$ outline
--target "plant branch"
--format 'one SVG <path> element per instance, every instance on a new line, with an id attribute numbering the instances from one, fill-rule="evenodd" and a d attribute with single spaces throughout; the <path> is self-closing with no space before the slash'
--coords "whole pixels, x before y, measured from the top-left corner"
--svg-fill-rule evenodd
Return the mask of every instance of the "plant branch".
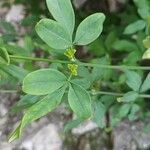
<path id="1" fill-rule="evenodd" d="M 109 69 L 122 70 L 126 69 L 135 70 L 150 70 L 150 65 L 149 67 L 147 66 L 129 66 L 121 65 L 123 66 L 113 65 L 108 65 L 96 64 L 90 63 L 80 62 L 76 62 L 77 65 L 82 66 L 91 67 L 95 67 Z M 10 58 L 13 59 L 29 60 L 34 61 L 40 61 L 52 63 L 57 63 L 66 64 L 71 63 L 73 62 L 62 60 L 54 60 L 42 58 L 26 57 L 22 56 L 18 56 L 10 55 Z"/>
<path id="2" fill-rule="evenodd" d="M 100 91 L 92 92 L 94 91 L 89 91 L 90 94 L 95 95 L 100 95 L 98 94 L 103 95 L 117 96 L 121 97 L 126 93 L 118 93 L 112 92 Z M 4 90 L 0 89 L 0 93 L 16 93 L 19 91 L 15 90 Z M 144 98 L 150 98 L 150 95 L 146 94 L 139 94 L 139 97 Z"/>
<path id="3" fill-rule="evenodd" d="M 17 59 L 24 60 L 37 61 L 47 62 L 52 63 L 58 63 L 67 64 L 71 62 L 69 61 L 55 60 L 54 60 L 42 58 L 38 58 L 30 57 L 20 56 L 10 55 L 9 57 L 12 59 Z"/>
<path id="4" fill-rule="evenodd" d="M 0 88 L 0 93 L 17 93 L 19 91 L 15 90 L 1 90 Z"/>
<path id="5" fill-rule="evenodd" d="M 95 92 L 89 91 L 92 95 L 100 95 L 98 94 L 103 95 L 117 96 L 121 97 L 126 93 L 117 93 L 113 92 L 99 91 Z M 146 94 L 139 94 L 139 97 L 144 98 L 150 98 L 150 95 Z"/>

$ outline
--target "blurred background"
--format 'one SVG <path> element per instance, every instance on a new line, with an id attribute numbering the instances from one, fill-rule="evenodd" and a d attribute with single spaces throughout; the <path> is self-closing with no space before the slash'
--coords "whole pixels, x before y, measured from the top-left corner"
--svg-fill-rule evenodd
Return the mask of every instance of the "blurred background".
<path id="1" fill-rule="evenodd" d="M 144 130 L 145 125 L 150 121 L 150 111 L 149 113 L 150 103 L 146 101 L 139 102 L 137 109 L 141 106 L 141 111 L 128 119 L 126 117 L 118 121 L 112 132 L 101 129 L 92 121 L 87 121 L 79 126 L 66 133 L 63 132 L 64 124 L 72 117 L 72 113 L 66 109 L 63 104 L 53 112 L 30 125 L 25 131 L 22 138 L 12 143 L 8 143 L 7 139 L 9 134 L 16 126 L 22 115 L 22 113 L 13 114 L 9 112 L 12 107 L 21 98 L 22 92 L 20 95 L 21 81 L 26 73 L 26 70 L 31 71 L 40 68 L 48 67 L 48 63 L 36 62 L 26 62 L 23 66 L 21 61 L 19 64 L 20 72 L 16 71 L 15 68 L 8 68 L 7 72 L 4 67 L 0 66 L 0 73 L 1 77 L 0 84 L 0 150 L 150 150 L 150 139 L 149 126 Z M 150 32 L 150 19 L 148 20 L 143 19 L 138 13 L 138 7 L 134 0 L 72 0 L 73 6 L 75 10 L 76 18 L 76 27 L 85 18 L 89 15 L 96 12 L 103 12 L 106 16 L 106 20 L 104 24 L 104 28 L 101 36 L 90 45 L 82 47 L 77 47 L 78 51 L 76 55 L 77 58 L 86 61 L 92 60 L 103 64 L 126 65 L 143 65 L 150 66 L 150 61 L 142 59 L 143 55 L 148 48 L 143 45 L 143 41 Z M 56 51 L 44 44 L 40 39 L 35 32 L 34 27 L 39 20 L 46 17 L 51 18 L 52 17 L 47 8 L 45 0 L 0 0 L 0 44 L 5 45 L 10 53 L 15 55 L 28 56 L 51 58 L 64 59 L 63 51 Z M 103 75 L 103 88 L 108 83 L 110 90 L 125 91 L 124 84 L 124 76 L 118 77 L 116 72 L 108 71 Z M 145 20 L 149 26 L 145 29 L 141 26 L 130 33 L 124 34 L 126 26 L 138 20 Z M 144 5 L 144 0 L 141 0 L 141 6 Z M 145 5 L 150 8 L 149 2 Z M 94 76 L 95 80 L 100 76 Z M 150 56 L 146 52 L 146 57 Z M 98 60 L 95 58 L 101 58 Z"/>

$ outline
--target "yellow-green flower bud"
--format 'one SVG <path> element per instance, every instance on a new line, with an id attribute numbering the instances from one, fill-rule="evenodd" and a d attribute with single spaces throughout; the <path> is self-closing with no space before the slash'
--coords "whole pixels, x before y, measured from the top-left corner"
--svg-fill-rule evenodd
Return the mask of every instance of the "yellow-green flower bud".
<path id="1" fill-rule="evenodd" d="M 78 65 L 74 64 L 68 64 L 68 67 L 71 72 L 72 75 L 77 76 L 77 73 Z"/>
<path id="2" fill-rule="evenodd" d="M 66 56 L 72 61 L 75 61 L 75 54 L 76 50 L 72 48 L 69 48 L 69 50 L 68 48 L 64 54 Z"/>

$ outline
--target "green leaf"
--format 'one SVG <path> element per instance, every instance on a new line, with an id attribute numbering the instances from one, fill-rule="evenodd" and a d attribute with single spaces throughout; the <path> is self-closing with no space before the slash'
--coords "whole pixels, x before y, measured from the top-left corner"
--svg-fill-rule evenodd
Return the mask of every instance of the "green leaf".
<path id="1" fill-rule="evenodd" d="M 21 130 L 22 129 L 27 125 L 33 121 L 34 121 L 40 118 L 50 112 L 54 109 L 59 105 L 64 94 L 66 89 L 66 86 L 64 86 L 59 89 L 58 89 L 54 92 L 48 95 L 44 98 L 38 102 L 28 109 L 24 116 L 22 120 L 21 126 Z"/>
<path id="2" fill-rule="evenodd" d="M 119 41 L 114 42 L 112 46 L 112 48 L 116 49 L 114 50 L 129 52 L 133 51 L 137 51 L 138 49 L 138 47 L 136 46 L 137 45 L 132 42 L 128 40 L 117 40 Z"/>
<path id="3" fill-rule="evenodd" d="M 144 47 L 146 48 L 150 48 L 150 36 L 146 37 L 143 41 Z"/>
<path id="4" fill-rule="evenodd" d="M 11 76 L 12 76 L 17 79 L 21 82 L 22 82 L 24 77 L 28 74 L 28 71 L 20 67 L 13 65 L 6 66 L 0 65 L 0 69 L 3 70 L 3 71 Z"/>
<path id="5" fill-rule="evenodd" d="M 21 25 L 25 27 L 34 25 L 35 23 L 36 25 L 37 20 L 38 22 L 39 16 L 38 15 L 34 13 L 34 15 L 32 12 L 31 14 L 27 16 L 21 21 Z M 36 2 L 37 4 L 37 1 Z"/>
<path id="6" fill-rule="evenodd" d="M 119 105 L 114 103 L 114 105 L 112 105 L 110 109 L 110 113 L 112 117 L 109 119 L 111 119 L 110 122 L 111 126 L 113 126 L 113 127 L 119 124 L 120 121 L 121 123 L 121 119 L 123 118 L 119 117 L 119 111 L 122 106 Z"/>
<path id="7" fill-rule="evenodd" d="M 17 45 L 6 44 L 5 47 L 9 53 L 13 54 L 14 55 L 28 56 L 28 51 L 27 51 L 23 48 Z"/>
<path id="8" fill-rule="evenodd" d="M 131 107 L 130 114 L 128 116 L 129 120 L 132 121 L 138 118 L 138 115 L 136 113 L 140 110 L 140 106 L 136 104 L 133 104 Z"/>
<path id="9" fill-rule="evenodd" d="M 148 124 L 144 127 L 144 132 L 146 133 L 150 133 L 150 123 Z"/>
<path id="10" fill-rule="evenodd" d="M 54 18 L 55 19 L 67 29 L 70 34 L 71 37 L 74 29 L 75 23 L 75 16 L 73 8 L 70 0 L 55 0 L 55 2 L 52 0 L 46 0 L 49 11 L 50 11 Z"/>
<path id="11" fill-rule="evenodd" d="M 12 42 L 16 40 L 15 37 L 15 35 L 11 34 L 4 34 L 0 37 L 2 37 L 3 41 L 7 43 Z"/>
<path id="12" fill-rule="evenodd" d="M 103 103 L 102 105 L 102 102 L 98 100 L 96 102 L 95 100 L 94 106 L 94 110 L 93 119 L 100 128 L 103 128 L 104 126 L 104 119 L 103 121 L 106 111 L 106 107 L 105 107 Z"/>
<path id="13" fill-rule="evenodd" d="M 125 29 L 124 34 L 132 34 L 144 29 L 146 26 L 146 22 L 142 20 L 139 20 L 133 23 L 128 25 Z"/>
<path id="14" fill-rule="evenodd" d="M 42 69 L 33 72 L 27 75 L 24 79 L 23 83 L 23 87 L 22 87 L 24 92 L 33 95 L 44 95 L 49 94 L 53 92 L 61 87 L 66 83 L 67 79 L 65 75 L 58 71 L 54 69 Z"/>
<path id="15" fill-rule="evenodd" d="M 150 72 L 147 76 L 140 89 L 140 92 L 144 92 L 150 89 Z"/>
<path id="16" fill-rule="evenodd" d="M 30 36 L 25 36 L 24 41 L 24 46 L 25 50 L 29 53 L 29 56 L 31 54 L 34 48 L 34 44 Z"/>
<path id="17" fill-rule="evenodd" d="M 150 17 L 150 10 L 149 6 L 150 4 L 148 0 L 141 0 L 143 1 L 139 0 L 134 0 L 134 2 L 138 8 L 138 12 L 140 16 L 144 19 L 146 19 L 149 15 Z"/>
<path id="18" fill-rule="evenodd" d="M 115 96 L 105 95 L 101 97 L 100 100 L 104 105 L 106 109 L 106 110 L 110 109 L 110 108 L 116 101 L 116 97 Z"/>
<path id="19" fill-rule="evenodd" d="M 9 143 L 19 138 L 20 130 L 20 128 L 21 124 L 19 124 L 19 126 L 9 135 L 8 140 L 9 138 Z"/>
<path id="20" fill-rule="evenodd" d="M 138 97 L 139 96 L 137 92 L 133 91 L 131 91 L 129 92 L 125 94 L 124 93 L 123 100 L 125 102 L 131 102 L 135 101 Z"/>
<path id="21" fill-rule="evenodd" d="M 128 54 L 123 60 L 124 65 L 135 65 L 136 66 L 138 61 L 141 59 L 141 52 L 139 50 L 135 50 L 129 53 Z"/>
<path id="22" fill-rule="evenodd" d="M 142 59 L 150 59 L 150 47 L 149 49 L 145 51 L 142 57 Z"/>
<path id="23" fill-rule="evenodd" d="M 91 105 L 91 99 L 89 94 L 85 89 L 80 86 L 73 83 L 71 83 L 69 87 L 68 98 L 69 104 L 71 108 L 79 118 L 83 119 L 87 119 L 91 117 L 92 112 Z"/>
<path id="24" fill-rule="evenodd" d="M 90 74 L 89 76 L 90 73 L 88 68 L 83 66 L 78 66 L 78 76 L 80 77 L 87 78 L 85 77 L 90 78 Z"/>
<path id="25" fill-rule="evenodd" d="M 16 113 L 21 111 L 30 107 L 34 104 L 41 99 L 41 96 L 26 95 L 24 96 L 19 100 L 21 101 L 16 102 L 18 103 L 14 105 L 11 109 L 11 113 Z"/>
<path id="26" fill-rule="evenodd" d="M 122 118 L 126 117 L 130 110 L 131 106 L 130 104 L 126 104 L 122 105 L 119 109 L 118 117 L 121 118 Z"/>
<path id="27" fill-rule="evenodd" d="M 103 27 L 103 23 L 105 19 L 105 15 L 102 13 L 96 13 L 92 15 L 91 15 L 81 22 L 78 28 L 77 29 L 76 35 L 74 43 L 76 44 L 74 45 L 86 45 L 92 42 L 97 39 L 100 34 L 101 34 Z"/>
<path id="28" fill-rule="evenodd" d="M 99 38 L 94 41 L 90 44 L 89 44 L 87 48 L 88 52 L 94 55 L 95 56 L 100 57 L 104 55 L 105 55 L 106 51 L 106 46 L 105 48 L 104 40 L 101 38 L 103 37 Z"/>
<path id="29" fill-rule="evenodd" d="M 4 21 L 1 20 L 0 23 L 0 29 L 4 29 L 7 35 L 8 34 L 15 34 L 15 29 L 13 25 L 11 23 Z"/>
<path id="30" fill-rule="evenodd" d="M 0 37 L 0 46 L 3 46 L 4 45 L 4 41 L 2 37 Z"/>
<path id="31" fill-rule="evenodd" d="M 0 47 L 0 64 L 4 64 L 9 65 L 10 64 L 10 60 L 9 55 L 6 49 L 2 47 Z"/>
<path id="32" fill-rule="evenodd" d="M 85 89 L 89 89 L 91 85 L 91 83 L 89 79 L 87 78 L 83 78 L 79 79 L 74 79 L 70 81 L 73 83 L 78 84 L 84 88 Z"/>
<path id="33" fill-rule="evenodd" d="M 12 133 L 10 137 L 9 136 L 10 141 L 12 141 L 20 137 L 22 133 L 22 131 L 27 125 L 36 120 L 44 116 L 53 110 L 59 105 L 64 94 L 66 89 L 66 86 L 63 86 L 63 87 L 50 94 L 45 97 L 28 109 L 23 118 L 21 122 L 21 125 Z"/>
<path id="34" fill-rule="evenodd" d="M 72 129 L 78 126 L 82 121 L 82 119 L 74 119 L 76 120 L 72 120 L 67 123 L 64 128 L 64 132 L 67 132 Z"/>
<path id="35" fill-rule="evenodd" d="M 135 91 L 137 91 L 138 92 L 142 83 L 142 80 L 139 74 L 133 71 L 125 71 L 126 78 L 126 82 L 129 87 Z"/>
<path id="36" fill-rule="evenodd" d="M 139 8 L 141 9 L 138 9 L 138 12 L 140 16 L 144 19 L 147 19 L 150 15 L 150 9 L 146 8 L 148 9 L 143 8 Z"/>
<path id="37" fill-rule="evenodd" d="M 136 5 L 138 8 L 138 12 L 140 16 L 144 19 L 146 19 L 149 15 L 150 17 L 150 9 L 149 5 L 150 7 L 150 2 L 147 0 L 133 0 Z"/>
<path id="38" fill-rule="evenodd" d="M 149 8 L 149 4 L 148 0 L 133 0 L 137 7 L 140 8 L 144 8 L 142 9 L 146 8 L 145 9 Z"/>
<path id="39" fill-rule="evenodd" d="M 106 80 L 110 78 L 111 76 L 112 78 L 112 70 L 103 68 L 99 68 L 95 67 L 92 69 L 91 77 L 92 81 L 102 80 L 102 79 Z M 107 56 L 103 57 L 102 57 L 98 59 L 92 61 L 94 62 L 91 63 L 95 64 L 94 63 L 102 65 L 110 65 L 111 61 L 110 63 L 110 58 Z"/>
<path id="40" fill-rule="evenodd" d="M 106 38 L 105 43 L 105 45 L 108 51 L 111 51 L 112 49 L 113 42 L 114 44 L 117 39 L 117 33 L 115 31 L 111 31 Z"/>
<path id="41" fill-rule="evenodd" d="M 76 83 L 74 84 L 79 84 L 81 86 L 85 89 L 89 89 L 91 85 L 91 78 L 90 73 L 87 67 L 79 66 L 78 67 L 78 76 L 79 78 L 72 79 L 71 82 Z"/>
<path id="42" fill-rule="evenodd" d="M 57 22 L 50 19 L 42 19 L 36 26 L 35 28 L 37 33 L 43 41 L 51 47 L 55 49 L 66 49 L 72 46 L 71 38 L 70 37 L 65 28 Z"/>

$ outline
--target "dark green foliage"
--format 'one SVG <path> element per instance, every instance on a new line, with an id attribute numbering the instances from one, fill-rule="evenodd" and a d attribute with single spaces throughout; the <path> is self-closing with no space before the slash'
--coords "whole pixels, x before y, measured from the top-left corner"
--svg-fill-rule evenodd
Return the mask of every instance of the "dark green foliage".
<path id="1" fill-rule="evenodd" d="M 149 113 L 146 101 L 150 96 L 148 92 L 150 88 L 150 68 L 148 63 L 140 67 L 140 62 L 150 59 L 150 4 L 149 0 L 134 0 L 125 4 L 126 9 L 115 13 L 109 13 L 105 6 L 97 6 L 98 10 L 103 10 L 104 13 L 91 9 L 86 12 L 79 11 L 75 13 L 71 0 L 46 0 L 46 2 L 38 0 L 17 0 L 14 2 L 24 4 L 26 8 L 27 17 L 22 20 L 21 25 L 25 28 L 29 27 L 33 30 L 28 31 L 21 37 L 16 31 L 14 27 L 11 23 L 4 21 L 0 21 L 0 30 L 2 30 L 2 35 L 0 39 L 0 86 L 12 81 L 14 89 L 18 89 L 18 83 L 22 85 L 22 89 L 17 90 L 22 95 L 20 101 L 12 107 L 10 113 L 15 113 L 23 111 L 24 115 L 17 129 L 9 136 L 9 141 L 13 141 L 21 136 L 23 130 L 27 125 L 49 113 L 59 106 L 63 102 L 68 109 L 76 116 L 66 124 L 65 131 L 70 130 L 86 120 L 93 120 L 101 128 L 109 131 L 125 118 L 128 118 L 130 121 L 143 118 L 145 114 Z M 82 9 L 86 10 L 89 3 L 91 8 L 95 8 L 97 1 L 88 1 Z M 46 63 L 47 69 L 42 69 L 33 61 L 41 61 Z M 17 43 L 19 38 L 22 38 L 23 43 L 21 47 Z M 146 133 L 149 131 L 149 123 L 145 128 Z M 46 7 L 41 7 L 41 5 Z M 45 18 L 50 17 L 50 19 Z"/>

